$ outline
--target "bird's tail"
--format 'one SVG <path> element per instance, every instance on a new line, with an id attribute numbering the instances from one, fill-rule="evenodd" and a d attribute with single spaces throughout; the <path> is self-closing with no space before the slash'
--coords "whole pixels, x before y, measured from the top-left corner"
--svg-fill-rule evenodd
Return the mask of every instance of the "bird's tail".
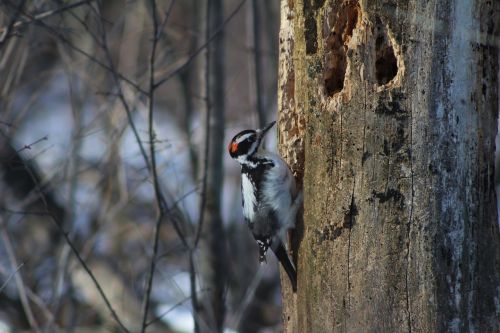
<path id="1" fill-rule="evenodd" d="M 293 291 L 296 292 L 297 288 L 297 275 L 295 267 L 291 261 L 284 246 L 282 242 L 280 241 L 277 247 L 273 250 L 276 256 L 288 275 L 291 283 Z"/>

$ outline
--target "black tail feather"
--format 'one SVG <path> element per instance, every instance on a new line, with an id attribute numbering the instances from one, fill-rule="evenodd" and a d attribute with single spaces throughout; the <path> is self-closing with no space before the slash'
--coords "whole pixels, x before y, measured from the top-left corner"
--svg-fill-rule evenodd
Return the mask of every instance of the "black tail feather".
<path id="1" fill-rule="evenodd" d="M 284 246 L 282 242 L 280 242 L 278 246 L 274 249 L 273 250 L 276 256 L 288 275 L 291 283 L 293 291 L 296 292 L 297 288 L 297 275 L 295 267 L 291 261 Z"/>

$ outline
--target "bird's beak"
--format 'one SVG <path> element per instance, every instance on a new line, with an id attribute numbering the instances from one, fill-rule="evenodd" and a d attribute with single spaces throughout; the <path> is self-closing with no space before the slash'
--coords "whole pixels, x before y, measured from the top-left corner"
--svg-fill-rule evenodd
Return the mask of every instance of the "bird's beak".
<path id="1" fill-rule="evenodd" d="M 265 136 L 266 132 L 267 132 L 273 127 L 276 122 L 277 121 L 273 121 L 262 129 L 258 130 L 259 137 L 262 138 Z"/>

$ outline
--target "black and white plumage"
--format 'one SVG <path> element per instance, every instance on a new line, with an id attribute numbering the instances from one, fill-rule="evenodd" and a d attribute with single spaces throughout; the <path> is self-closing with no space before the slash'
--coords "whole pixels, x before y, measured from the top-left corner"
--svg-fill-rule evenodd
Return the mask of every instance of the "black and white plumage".
<path id="1" fill-rule="evenodd" d="M 271 248 L 289 276 L 294 292 L 296 288 L 296 270 L 286 251 L 285 245 L 286 230 L 295 227 L 296 214 L 302 203 L 302 193 L 298 192 L 293 175 L 285 161 L 276 154 L 263 150 L 260 145 L 265 134 L 276 122 L 273 122 L 261 130 L 245 130 L 239 133 L 233 138 L 228 147 L 231 157 L 239 162 L 241 169 L 242 181 L 241 185 L 242 193 L 243 215 L 259 247 L 259 259 L 261 263 L 266 261 L 265 257 L 268 249 Z"/>

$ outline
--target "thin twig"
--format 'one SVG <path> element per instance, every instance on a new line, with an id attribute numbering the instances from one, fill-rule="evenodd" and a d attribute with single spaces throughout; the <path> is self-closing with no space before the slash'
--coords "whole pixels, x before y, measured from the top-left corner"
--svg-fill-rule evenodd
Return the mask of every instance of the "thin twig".
<path id="1" fill-rule="evenodd" d="M 32 147 L 33 146 L 43 141 L 47 141 L 48 139 L 48 135 L 46 135 L 41 138 L 29 144 L 25 144 L 23 147 L 16 151 L 18 153 L 19 153 L 25 150 L 30 150 Z"/>
<path id="2" fill-rule="evenodd" d="M 123 106 L 127 115 L 127 119 L 140 150 L 142 156 L 144 160 L 147 170 L 151 173 L 153 173 L 152 166 L 147 155 L 146 150 L 134 122 L 131 108 L 125 98 L 121 85 L 120 78 L 121 76 L 116 69 L 108 45 L 106 31 L 104 25 L 104 19 L 96 9 L 91 6 L 91 10 L 100 18 L 101 26 L 101 38 L 100 42 L 92 33 L 91 35 L 101 47 L 103 49 L 108 61 L 110 70 L 115 82 L 118 91 L 117 95 Z M 185 247 L 188 247 L 186 239 L 176 221 L 174 219 L 172 222 L 175 230 Z M 156 53 L 156 48 L 160 35 L 157 28 L 159 24 L 156 24 L 156 31 L 153 37 L 155 48 L 154 53 Z M 165 26 L 170 13 L 175 1 L 172 1 L 165 15 L 165 21 L 161 24 Z M 159 186 L 161 207 L 166 207 L 168 206 Z M 150 97 L 151 88 L 147 94 Z M 154 179 L 158 179 L 158 177 L 153 177 Z M 155 87 L 153 86 L 153 92 Z M 141 90 L 145 94 L 147 93 Z"/>
<path id="3" fill-rule="evenodd" d="M 15 27 L 17 18 L 19 17 L 26 2 L 26 0 L 21 1 L 15 10 L 14 14 L 11 19 L 7 27 L 2 29 L 0 32 L 0 50 L 11 33 L 12 29 Z"/>
<path id="4" fill-rule="evenodd" d="M 258 287 L 262 279 L 263 275 L 263 266 L 260 264 L 249 286 L 247 287 L 246 292 L 241 302 L 239 308 L 235 312 L 233 319 L 233 327 L 240 327 L 240 322 L 243 316 L 254 297 L 256 293 Z"/>
<path id="5" fill-rule="evenodd" d="M 180 306 L 187 301 L 190 300 L 191 296 L 188 296 L 186 297 L 170 307 L 170 308 L 148 322 L 147 325 L 148 326 L 160 320 L 178 307 Z M 203 289 L 199 291 L 202 292 L 203 292 L 207 290 L 208 289 Z"/>
<path id="6" fill-rule="evenodd" d="M 176 1 L 177 0 L 172 0 L 169 5 L 169 6 L 166 11 L 165 16 L 163 20 L 159 26 L 157 33 L 157 35 L 158 41 L 164 33 L 164 30 L 168 21 L 169 18 L 172 11 L 172 9 Z"/>
<path id="7" fill-rule="evenodd" d="M 22 20 L 13 22 L 10 29 L 19 27 L 23 25 L 38 21 L 49 17 L 54 15 L 60 13 L 76 8 L 84 4 L 88 4 L 97 0 L 83 0 L 54 9 L 43 12 L 38 14 L 34 14 L 26 20 Z M 4 33 L 4 32 L 9 30 L 9 26 L 5 28 L 0 28 L 0 33 Z M 24 6 L 20 6 L 21 8 Z"/>
<path id="8" fill-rule="evenodd" d="M 130 333 L 130 332 L 123 323 L 118 316 L 107 297 L 97 279 L 93 273 L 90 268 L 80 254 L 78 250 L 74 244 L 69 237 L 68 232 L 64 231 L 63 227 L 53 214 L 50 214 L 57 227 L 74 254 L 79 262 L 86 272 L 91 279 L 98 292 L 105 303 L 113 318 L 118 324 L 123 331 Z"/>
<path id="9" fill-rule="evenodd" d="M 198 333 L 199 331 L 198 317 L 199 307 L 198 295 L 196 289 L 196 273 L 194 261 L 194 248 L 191 248 L 189 252 L 189 270 L 190 284 L 191 300 L 193 320 L 195 325 L 194 330 L 195 333 Z"/>
<path id="10" fill-rule="evenodd" d="M 70 238 L 69 233 L 65 231 L 63 227 L 61 222 L 50 210 L 47 201 L 43 192 L 37 179 L 30 168 L 25 163 L 24 165 L 26 170 L 34 184 L 39 197 L 42 202 L 45 209 L 46 209 L 47 215 L 51 217 L 51 219 L 57 228 L 60 234 L 62 235 L 76 257 L 78 261 L 83 268 L 91 279 L 99 294 L 106 306 L 110 312 L 113 318 L 122 330 L 127 333 L 131 333 L 130 332 L 123 323 L 120 319 L 117 314 L 103 290 L 97 279 L 90 268 L 86 263 L 73 242 Z"/>
<path id="11" fill-rule="evenodd" d="M 147 320 L 149 309 L 150 299 L 156 265 L 159 243 L 159 235 L 166 208 L 165 201 L 161 190 L 157 172 L 155 148 L 155 135 L 153 126 L 154 110 L 155 84 L 154 74 L 155 70 L 156 51 L 159 38 L 159 26 L 156 0 L 150 0 L 153 24 L 153 34 L 152 47 L 149 62 L 149 110 L 148 120 L 149 140 L 151 164 L 151 168 L 158 211 L 158 215 L 154 232 L 154 238 L 153 251 L 151 259 L 143 305 L 143 317 L 141 333 L 145 332 L 148 324 Z M 165 25 L 175 1 L 171 1 L 164 23 Z"/>
<path id="12" fill-rule="evenodd" d="M 115 66 L 108 46 L 107 39 L 106 29 L 105 29 L 102 15 L 98 12 L 97 12 L 95 8 L 91 7 L 95 14 L 99 17 L 101 25 L 101 39 L 100 44 L 103 49 L 109 65 L 109 70 L 115 82 L 116 87 L 118 92 L 117 95 L 123 106 L 127 115 L 127 119 L 140 150 L 142 156 L 145 162 L 148 171 L 152 171 L 151 170 L 150 162 L 145 149 L 134 122 L 131 108 L 125 98 L 121 84 L 120 79 L 121 76 L 117 70 Z"/>
<path id="13" fill-rule="evenodd" d="M 107 70 L 113 72 L 112 68 L 84 50 L 80 48 L 74 44 L 69 40 L 60 32 L 50 26 L 46 24 L 41 20 L 34 20 L 34 16 L 26 11 L 22 11 L 22 14 L 30 19 L 36 24 L 40 26 L 56 37 L 65 44 L 73 50 L 82 55 L 94 63 Z M 147 94 L 140 86 L 131 80 L 119 73 L 115 72 L 119 79 L 127 83 L 139 92 L 145 95 Z M 2 0 L 7 2 L 10 6 L 15 7 L 11 0 Z M 88 7 L 93 8 L 92 5 Z"/>
<path id="14" fill-rule="evenodd" d="M 165 316 L 169 314 L 169 313 L 177 308 L 190 299 L 190 296 L 187 297 L 175 304 L 170 308 L 158 316 L 152 319 L 151 321 L 147 322 L 146 326 L 148 326 L 160 320 Z"/>
<path id="15" fill-rule="evenodd" d="M 175 69 L 165 77 L 157 81 L 155 87 L 158 87 L 165 83 L 174 77 L 178 73 L 184 69 L 191 64 L 191 63 L 209 44 L 211 42 L 224 30 L 226 26 L 235 16 L 243 6 L 247 0 L 242 0 L 231 13 L 224 21 L 221 25 L 210 37 L 207 41 L 191 54 L 189 56 L 187 60 L 182 64 Z"/>
<path id="16" fill-rule="evenodd" d="M 25 286 L 26 294 L 29 299 L 33 302 L 44 315 L 48 322 L 54 322 L 54 317 L 53 313 L 48 310 L 47 306 L 39 296 L 31 289 L 27 286 Z M 14 274 L 16 274 L 22 266 L 23 266 L 28 262 L 22 262 L 18 267 L 15 272 L 9 274 L 8 280 L 6 282 L 12 278 Z M 0 274 L 7 275 L 6 269 L 0 265 Z M 0 293 L 6 284 L 6 283 L 0 287 Z"/>
<path id="17" fill-rule="evenodd" d="M 261 31 L 260 33 L 261 24 L 259 8 L 257 0 L 252 0 L 252 14 L 253 36 L 253 51 L 254 69 L 255 89 L 254 93 L 257 113 L 258 117 L 259 124 L 259 128 L 263 128 L 266 124 L 266 118 L 263 100 L 262 95 L 263 95 L 262 86 L 262 80 L 261 76 L 262 70 L 262 59 L 260 43 Z"/>
<path id="18" fill-rule="evenodd" d="M 126 112 L 128 121 L 140 150 L 142 156 L 149 172 L 152 173 L 152 167 L 142 141 L 140 138 L 132 116 L 132 111 L 125 98 L 119 80 L 119 74 L 116 69 L 112 60 L 111 53 L 107 45 L 107 39 L 102 16 L 92 7 L 93 10 L 101 20 L 102 30 L 102 46 L 105 53 L 111 69 L 111 74 L 113 75 L 118 91 L 118 96 Z M 182 243 L 188 248 L 187 241 L 176 221 L 173 219 L 172 224 Z M 168 207 L 167 203 L 163 194 L 161 194 L 160 199 L 163 207 Z M 158 41 L 158 33 L 156 33 L 152 39 Z M 150 95 L 149 90 L 147 95 Z M 157 88 L 153 86 L 154 90 Z M 159 186 L 160 192 L 161 193 L 161 189 Z M 167 18 L 169 15 L 167 12 Z"/>
<path id="19" fill-rule="evenodd" d="M 20 274 L 15 274 L 14 276 L 19 295 L 21 302 L 23 308 L 29 323 L 32 329 L 36 332 L 41 333 L 40 328 L 33 314 L 26 292 L 25 288 L 24 283 Z M 18 267 L 17 260 L 15 256 L 15 252 L 12 245 L 11 241 L 6 229 L 5 223 L 0 216 L 0 223 L 3 242 L 6 251 L 12 268 Z"/>
<path id="20" fill-rule="evenodd" d="M 0 287 L 0 293 L 6 287 L 8 283 L 17 273 L 24 265 L 25 263 L 23 262 L 19 264 L 18 265 L 14 271 L 14 272 L 11 273 Z"/>

